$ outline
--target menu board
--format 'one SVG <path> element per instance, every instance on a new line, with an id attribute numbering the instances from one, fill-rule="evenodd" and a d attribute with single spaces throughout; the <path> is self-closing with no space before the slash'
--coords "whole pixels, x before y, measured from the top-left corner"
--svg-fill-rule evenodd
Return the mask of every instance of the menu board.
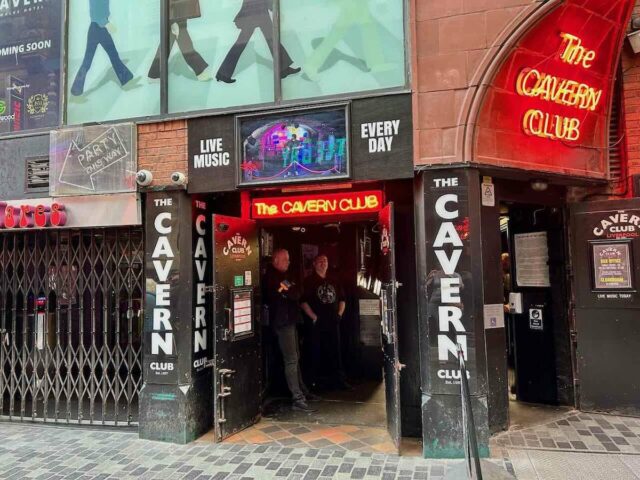
<path id="1" fill-rule="evenodd" d="M 615 243 L 596 243 L 592 244 L 592 254 L 594 270 L 594 290 L 619 290 L 632 289 L 633 285 L 631 275 L 631 264 L 629 242 L 617 242 Z"/>

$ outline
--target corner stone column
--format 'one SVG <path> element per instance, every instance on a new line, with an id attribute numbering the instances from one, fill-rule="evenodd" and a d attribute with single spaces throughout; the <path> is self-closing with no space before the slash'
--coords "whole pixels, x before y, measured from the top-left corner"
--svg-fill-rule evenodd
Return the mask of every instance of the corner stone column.
<path id="1" fill-rule="evenodd" d="M 207 328 L 207 313 L 211 311 L 210 294 L 205 293 L 205 286 L 210 285 L 211 265 L 209 257 L 211 248 L 210 217 L 205 203 L 189 196 L 182 190 L 152 192 L 146 195 L 145 216 L 145 255 L 146 291 L 143 345 L 143 385 L 140 395 L 139 438 L 184 444 L 194 440 L 211 429 L 213 417 L 212 369 L 205 367 L 212 348 L 211 328 Z"/>
<path id="2" fill-rule="evenodd" d="M 465 350 L 472 406 L 481 456 L 488 456 L 489 431 L 488 426 L 486 364 L 483 313 L 483 277 L 481 244 L 480 189 L 478 171 L 469 168 L 430 170 L 419 175 L 416 181 L 416 227 L 417 231 L 420 323 L 420 343 L 422 398 L 423 453 L 426 458 L 459 458 L 464 457 L 459 363 L 456 354 L 456 344 L 460 343 Z"/>

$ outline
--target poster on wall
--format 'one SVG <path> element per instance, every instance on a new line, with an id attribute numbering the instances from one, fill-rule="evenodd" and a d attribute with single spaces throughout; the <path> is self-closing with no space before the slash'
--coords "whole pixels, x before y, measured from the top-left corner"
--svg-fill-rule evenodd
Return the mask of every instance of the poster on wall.
<path id="1" fill-rule="evenodd" d="M 593 288 L 596 290 L 624 290 L 633 288 L 631 268 L 630 242 L 617 242 L 615 243 L 598 243 L 592 244 L 592 257 L 594 272 L 594 283 Z"/>
<path id="2" fill-rule="evenodd" d="M 534 233 L 518 234 L 514 235 L 514 245 L 516 261 L 516 282 L 519 287 L 549 287 L 550 283 L 548 262 L 549 258 L 547 238 L 547 232 L 532 232 Z"/>
<path id="3" fill-rule="evenodd" d="M 135 192 L 137 188 L 135 180 L 136 171 L 135 138 L 133 124 L 117 124 L 106 126 L 96 126 L 64 129 L 51 132 L 50 145 L 50 192 L 51 196 L 82 195 L 124 192 Z"/>
<path id="4" fill-rule="evenodd" d="M 240 160 L 239 171 L 239 185 L 246 185 L 331 180 L 349 177 L 349 154 L 346 105 L 329 109 L 295 112 L 284 112 L 276 114 L 238 118 L 239 143 L 238 148 Z"/>
<path id="5" fill-rule="evenodd" d="M 63 0 L 41 0 L 37 1 L 13 0 L 0 2 L 0 133 L 16 132 L 34 129 L 56 127 L 59 123 L 60 115 L 61 81 L 63 13 L 64 4 Z"/>

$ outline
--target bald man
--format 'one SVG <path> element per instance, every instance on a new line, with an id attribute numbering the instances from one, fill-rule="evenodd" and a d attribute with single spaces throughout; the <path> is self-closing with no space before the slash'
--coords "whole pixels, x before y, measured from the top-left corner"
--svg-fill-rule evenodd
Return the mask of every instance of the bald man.
<path id="1" fill-rule="evenodd" d="M 269 320 L 277 338 L 283 359 L 287 384 L 292 395 L 293 409 L 306 412 L 315 412 L 307 403 L 307 397 L 313 397 L 308 391 L 302 380 L 299 364 L 299 355 L 297 329 L 297 325 L 301 319 L 299 303 L 301 292 L 288 272 L 290 262 L 288 250 L 280 249 L 275 251 L 272 257 L 272 263 L 269 267 L 264 279 L 264 302 L 269 306 Z"/>

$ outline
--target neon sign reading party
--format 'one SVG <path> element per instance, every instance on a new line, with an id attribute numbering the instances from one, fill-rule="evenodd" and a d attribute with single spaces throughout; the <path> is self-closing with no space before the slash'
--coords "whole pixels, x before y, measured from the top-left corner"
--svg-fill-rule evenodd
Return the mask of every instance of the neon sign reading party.
<path id="1" fill-rule="evenodd" d="M 603 90 L 575 80 L 564 78 L 541 71 L 535 68 L 524 68 L 519 74 L 516 81 L 516 90 L 519 95 L 589 112 L 595 111 L 600 104 L 602 98 Z M 553 114 L 540 109 L 530 109 L 523 115 L 522 124 L 525 134 L 553 140 L 560 140 L 570 142 L 576 142 L 580 137 L 581 122 L 579 118 Z M 561 33 L 560 36 L 563 40 L 559 57 L 562 62 L 587 70 L 590 69 L 596 56 L 596 51 L 585 47 L 580 38 L 568 33 Z"/>

